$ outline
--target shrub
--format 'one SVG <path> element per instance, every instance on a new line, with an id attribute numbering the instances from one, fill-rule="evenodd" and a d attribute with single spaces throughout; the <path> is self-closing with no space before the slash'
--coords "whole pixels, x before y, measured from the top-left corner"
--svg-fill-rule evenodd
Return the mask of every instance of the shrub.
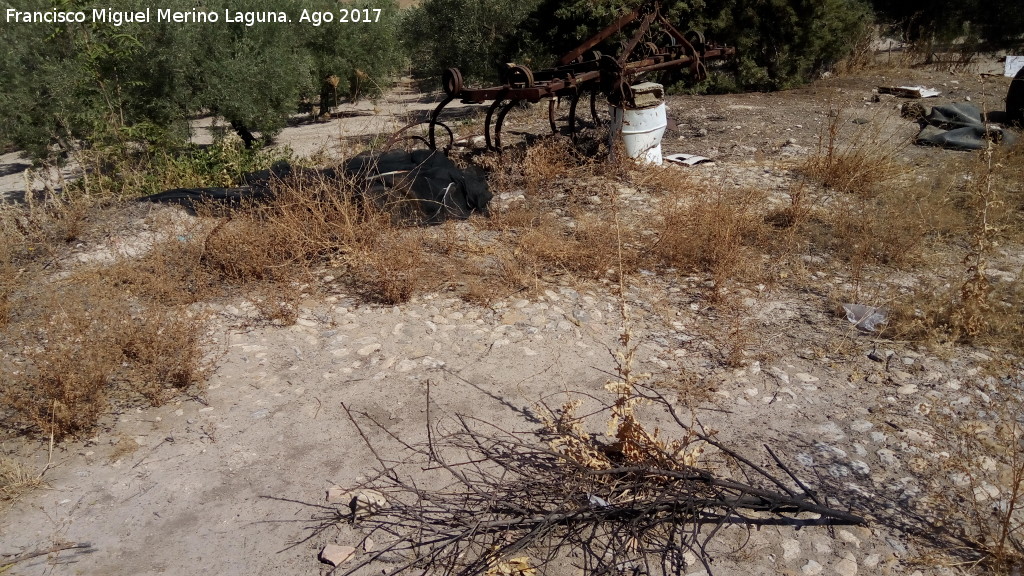
<path id="1" fill-rule="evenodd" d="M 0 40 L 10 48 L 0 59 L 0 104 L 10 113 L 0 120 L 0 140 L 24 149 L 37 158 L 69 153 L 80 148 L 113 145 L 121 152 L 136 149 L 139 142 L 163 146 L 180 143 L 189 135 L 188 120 L 194 114 L 212 112 L 221 116 L 251 145 L 253 130 L 269 137 L 282 128 L 299 106 L 300 96 L 316 91 L 325 73 L 349 77 L 358 69 L 371 80 L 366 88 L 371 93 L 404 64 L 398 53 L 396 4 L 389 1 L 368 1 L 352 7 L 380 7 L 383 11 L 380 22 L 312 25 L 298 20 L 303 8 L 316 9 L 291 0 L 282 3 L 259 0 L 247 4 L 248 10 L 286 12 L 291 22 L 249 25 L 221 20 L 217 23 L 189 24 L 157 22 L 114 24 L 90 22 L 81 24 L 22 24 L 0 28 Z M 145 9 L 137 0 L 117 0 L 102 7 L 116 11 Z M 196 7 L 185 0 L 171 0 L 160 7 L 188 12 Z M 235 6 L 222 0 L 203 5 L 203 9 L 221 14 Z M 48 2 L 29 0 L 21 10 L 50 10 Z M 324 8 L 336 10 L 337 4 L 324 4 Z"/>

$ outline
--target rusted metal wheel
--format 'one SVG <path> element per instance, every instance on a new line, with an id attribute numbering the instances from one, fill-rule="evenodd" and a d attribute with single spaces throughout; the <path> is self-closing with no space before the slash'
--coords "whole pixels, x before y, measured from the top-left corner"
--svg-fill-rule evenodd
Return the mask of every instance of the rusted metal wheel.
<path id="1" fill-rule="evenodd" d="M 699 55 L 703 55 L 706 49 L 706 44 L 704 36 L 700 31 L 690 29 L 684 35 L 685 39 L 690 43 Z"/>
<path id="2" fill-rule="evenodd" d="M 450 96 L 455 97 L 460 93 L 463 87 L 463 78 L 460 71 L 456 68 L 449 68 L 442 74 L 442 86 L 445 93 Z"/>
<path id="3" fill-rule="evenodd" d="M 517 88 L 531 88 L 534 84 L 534 78 L 531 70 L 525 66 L 519 65 L 511 65 L 507 71 L 507 84 L 512 87 Z"/>

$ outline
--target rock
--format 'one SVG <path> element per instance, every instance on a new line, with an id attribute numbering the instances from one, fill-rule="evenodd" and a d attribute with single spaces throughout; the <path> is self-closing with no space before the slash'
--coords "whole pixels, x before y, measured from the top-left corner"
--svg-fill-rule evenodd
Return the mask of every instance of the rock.
<path id="1" fill-rule="evenodd" d="M 369 552 L 373 550 L 375 546 L 375 542 L 370 537 L 366 537 L 363 542 L 363 549 L 365 552 Z"/>
<path id="2" fill-rule="evenodd" d="M 773 366 L 769 368 L 769 372 L 779 380 L 784 383 L 788 384 L 790 381 L 789 375 L 783 370 L 777 367 Z"/>
<path id="3" fill-rule="evenodd" d="M 319 555 L 320 561 L 336 567 L 348 561 L 355 555 L 356 549 L 351 546 L 345 546 L 334 544 L 329 544 L 322 549 Z"/>
<path id="4" fill-rule="evenodd" d="M 857 574 L 858 568 L 855 556 L 851 552 L 847 552 L 839 563 L 835 567 L 836 572 L 841 576 L 854 576 Z"/>
<path id="5" fill-rule="evenodd" d="M 821 438 L 827 441 L 836 442 L 845 439 L 846 435 L 844 431 L 835 422 L 827 422 L 818 426 L 818 430 Z"/>
<path id="6" fill-rule="evenodd" d="M 822 573 L 824 567 L 819 563 L 813 560 L 809 560 L 801 569 L 804 574 L 808 576 L 815 576 Z"/>
<path id="7" fill-rule="evenodd" d="M 851 425 L 851 429 L 857 432 L 863 433 L 867 432 L 873 428 L 874 424 L 870 422 L 863 420 L 855 420 Z"/>
<path id="8" fill-rule="evenodd" d="M 357 518 L 372 515 L 387 505 L 387 498 L 381 493 L 377 491 L 368 489 L 362 489 L 352 493 L 350 505 L 353 515 Z"/>
<path id="9" fill-rule="evenodd" d="M 349 491 L 338 485 L 334 485 L 327 489 L 327 498 L 326 500 L 328 504 L 333 504 L 348 503 L 351 501 L 352 495 Z"/>
<path id="10" fill-rule="evenodd" d="M 918 388 L 916 384 L 908 384 L 901 386 L 897 389 L 897 393 L 901 395 L 909 395 L 913 394 L 917 392 Z"/>
<path id="11" fill-rule="evenodd" d="M 782 542 L 783 555 L 783 559 L 787 561 L 797 558 L 800 554 L 800 544 L 798 540 L 794 539 L 787 539 Z"/>
<path id="12" fill-rule="evenodd" d="M 863 564 L 865 568 L 871 569 L 875 569 L 878 565 L 881 559 L 880 554 L 870 554 L 864 558 Z"/>
<path id="13" fill-rule="evenodd" d="M 381 345 L 378 343 L 372 343 L 361 348 L 357 351 L 357 355 L 365 357 L 381 349 Z"/>
<path id="14" fill-rule="evenodd" d="M 850 467 L 856 474 L 864 476 L 868 476 L 870 473 L 870 468 L 867 463 L 861 460 L 854 460 L 850 462 Z"/>
<path id="15" fill-rule="evenodd" d="M 900 468 L 901 464 L 896 457 L 894 452 L 891 450 L 883 448 L 878 450 L 876 453 L 883 466 L 887 468 L 896 469 Z"/>
<path id="16" fill-rule="evenodd" d="M 847 530 L 839 530 L 837 534 L 840 540 L 847 543 L 854 545 L 856 548 L 860 548 L 861 540 L 851 532 Z"/>

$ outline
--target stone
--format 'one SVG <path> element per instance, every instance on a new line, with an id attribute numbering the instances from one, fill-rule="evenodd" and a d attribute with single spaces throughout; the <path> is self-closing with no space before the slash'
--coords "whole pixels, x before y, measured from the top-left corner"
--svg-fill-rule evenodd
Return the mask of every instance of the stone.
<path id="1" fill-rule="evenodd" d="M 824 567 L 819 563 L 813 560 L 809 560 L 801 569 L 803 573 L 808 576 L 815 576 L 822 573 Z"/>
<path id="2" fill-rule="evenodd" d="M 901 464 L 892 450 L 883 448 L 878 450 L 876 453 L 883 466 L 890 468 L 897 469 L 901 467 Z"/>
<path id="3" fill-rule="evenodd" d="M 363 542 L 363 549 L 365 552 L 369 552 L 373 550 L 375 546 L 375 542 L 370 537 L 366 537 Z"/>
<path id="4" fill-rule="evenodd" d="M 344 488 L 338 485 L 332 485 L 327 491 L 326 500 L 328 504 L 334 504 L 349 503 L 352 497 L 351 493 Z"/>
<path id="5" fill-rule="evenodd" d="M 861 541 L 858 537 L 848 530 L 839 530 L 837 534 L 840 540 L 847 543 L 854 545 L 855 548 L 860 548 Z"/>
<path id="6" fill-rule="evenodd" d="M 779 380 L 784 383 L 788 384 L 790 381 L 789 375 L 783 370 L 777 367 L 773 366 L 769 368 L 769 372 Z"/>
<path id="7" fill-rule="evenodd" d="M 909 395 L 913 394 L 917 392 L 918 388 L 916 384 L 908 384 L 901 386 L 897 389 L 897 393 L 901 395 Z"/>
<path id="8" fill-rule="evenodd" d="M 870 554 L 864 558 L 863 563 L 864 567 L 868 569 L 875 569 L 878 565 L 882 557 L 878 554 Z"/>
<path id="9" fill-rule="evenodd" d="M 835 567 L 836 572 L 841 576 L 854 576 L 857 574 L 858 570 L 857 562 L 855 557 L 852 552 L 847 552 L 839 563 Z"/>
<path id="10" fill-rule="evenodd" d="M 822 439 L 833 442 L 843 440 L 846 436 L 842 429 L 834 422 L 827 422 L 818 426 L 818 430 Z"/>
<path id="11" fill-rule="evenodd" d="M 357 350 L 357 354 L 364 357 L 368 356 L 381 349 L 381 345 L 378 343 L 371 343 Z"/>
<path id="12" fill-rule="evenodd" d="M 800 544 L 798 540 L 794 539 L 787 539 L 782 542 L 783 556 L 783 560 L 789 561 L 797 558 L 800 554 Z"/>
<path id="13" fill-rule="evenodd" d="M 368 516 L 375 513 L 387 505 L 387 498 L 381 493 L 377 491 L 368 489 L 353 491 L 350 505 L 353 515 L 357 518 Z"/>
<path id="14" fill-rule="evenodd" d="M 851 425 L 851 429 L 857 432 L 864 433 L 868 432 L 874 427 L 873 423 L 863 420 L 855 420 Z"/>
<path id="15" fill-rule="evenodd" d="M 850 468 L 857 474 L 863 476 L 868 476 L 870 473 L 870 468 L 867 463 L 861 460 L 854 460 L 850 462 Z"/>
<path id="16" fill-rule="evenodd" d="M 319 555 L 320 561 L 336 567 L 350 560 L 356 554 L 356 549 L 351 546 L 345 546 L 334 544 L 329 544 L 322 549 Z"/>

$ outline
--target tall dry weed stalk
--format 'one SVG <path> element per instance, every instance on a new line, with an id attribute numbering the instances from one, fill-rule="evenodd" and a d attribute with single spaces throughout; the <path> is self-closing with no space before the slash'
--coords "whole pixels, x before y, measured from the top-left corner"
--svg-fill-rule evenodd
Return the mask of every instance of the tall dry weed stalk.
<path id="1" fill-rule="evenodd" d="M 695 466 L 704 448 L 693 428 L 685 428 L 686 437 L 678 439 L 664 439 L 657 427 L 650 431 L 637 413 L 638 407 L 651 402 L 641 390 L 658 386 L 652 383 L 652 374 L 635 372 L 637 345 L 632 341 L 634 337 L 629 306 L 626 300 L 626 286 L 622 260 L 624 256 L 622 230 L 617 209 L 613 208 L 616 244 L 618 301 L 621 324 L 618 350 L 613 352 L 616 366 L 616 378 L 606 383 L 605 390 L 613 394 L 615 399 L 609 407 L 606 433 L 611 442 L 606 444 L 585 430 L 582 421 L 575 413 L 583 402 L 577 399 L 566 401 L 558 411 L 545 413 L 544 422 L 546 430 L 552 436 L 551 447 L 572 462 L 591 470 L 605 470 L 618 467 L 643 466 L 664 470 L 677 470 Z"/>

